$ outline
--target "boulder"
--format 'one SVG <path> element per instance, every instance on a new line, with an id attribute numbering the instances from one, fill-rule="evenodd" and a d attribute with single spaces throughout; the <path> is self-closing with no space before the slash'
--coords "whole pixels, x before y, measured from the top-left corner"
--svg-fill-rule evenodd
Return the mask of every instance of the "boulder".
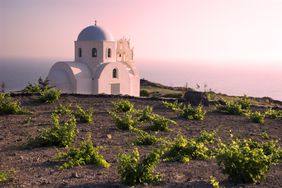
<path id="1" fill-rule="evenodd" d="M 184 97 L 184 101 L 191 104 L 192 105 L 196 106 L 197 105 L 201 104 L 205 106 L 208 106 L 209 105 L 209 101 L 206 93 L 197 91 L 188 90 L 185 94 Z"/>

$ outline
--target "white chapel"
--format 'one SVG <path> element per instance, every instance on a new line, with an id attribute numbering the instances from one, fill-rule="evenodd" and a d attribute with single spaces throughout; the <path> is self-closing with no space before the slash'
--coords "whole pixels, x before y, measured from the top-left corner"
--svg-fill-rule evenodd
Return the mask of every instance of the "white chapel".
<path id="1" fill-rule="evenodd" d="M 139 73 L 133 61 L 133 50 L 130 46 L 130 41 L 124 38 L 115 41 L 112 35 L 101 27 L 97 25 L 95 20 L 95 25 L 88 26 L 80 32 L 77 39 L 74 43 L 75 57 L 75 61 L 63 61 L 55 63 L 50 70 L 47 78 L 50 84 L 58 88 L 64 93 L 93 94 L 105 94 L 139 96 L 140 92 L 140 82 Z"/>

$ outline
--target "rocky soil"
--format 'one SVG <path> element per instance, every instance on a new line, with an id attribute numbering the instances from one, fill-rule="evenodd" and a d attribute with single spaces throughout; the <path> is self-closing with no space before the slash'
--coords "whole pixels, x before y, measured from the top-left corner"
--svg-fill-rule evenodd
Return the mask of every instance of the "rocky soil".
<path id="1" fill-rule="evenodd" d="M 15 173 L 7 183 L 0 185 L 4 187 L 124 187 L 117 172 L 117 154 L 124 152 L 131 152 L 134 147 L 132 143 L 135 137 L 131 132 L 118 130 L 107 111 L 111 109 L 111 102 L 122 97 L 115 96 L 93 96 L 63 95 L 59 101 L 53 104 L 41 104 L 35 101 L 35 96 L 17 96 L 13 97 L 21 102 L 24 107 L 34 113 L 31 114 L 17 115 L 0 115 L 0 170 L 6 170 L 15 169 Z M 65 150 L 64 148 L 48 147 L 28 149 L 22 147 L 27 143 L 29 138 L 38 135 L 40 129 L 50 127 L 52 123 L 51 118 L 51 113 L 59 103 L 66 104 L 70 103 L 74 104 L 78 104 L 85 108 L 92 108 L 94 111 L 94 120 L 92 124 L 78 123 L 77 125 L 80 131 L 76 139 L 76 145 L 84 138 L 87 132 L 91 132 L 94 144 L 103 148 L 100 152 L 111 165 L 109 169 L 102 168 L 91 165 L 76 167 L 62 171 L 57 168 L 63 163 L 53 160 L 57 152 Z M 157 135 L 173 139 L 179 132 L 188 137 L 194 137 L 198 136 L 201 130 L 218 130 L 218 135 L 224 140 L 229 139 L 229 130 L 232 130 L 235 137 L 261 139 L 261 133 L 266 130 L 271 139 L 276 139 L 281 138 L 282 132 L 282 121 L 267 119 L 263 125 L 253 123 L 245 117 L 241 116 L 224 115 L 213 111 L 214 106 L 206 107 L 208 111 L 207 116 L 203 121 L 190 121 L 177 118 L 175 113 L 168 110 L 163 106 L 161 100 L 153 99 L 129 98 L 135 104 L 137 108 L 143 108 L 147 105 L 154 107 L 154 112 L 176 121 L 178 125 L 171 125 L 171 130 L 167 132 L 161 132 Z M 235 185 L 228 181 L 227 176 L 221 173 L 221 171 L 215 160 L 211 160 L 192 160 L 187 164 L 183 164 L 175 162 L 162 162 L 158 165 L 156 170 L 163 175 L 163 181 L 155 185 L 148 185 L 146 186 L 165 187 L 210 187 L 209 182 L 210 176 L 214 176 L 223 185 L 227 187 L 282 187 L 282 164 L 270 168 L 267 178 L 259 184 L 239 184 Z M 149 152 L 153 146 L 138 146 L 139 151 L 143 155 Z M 263 110 L 261 107 L 254 110 Z M 32 121 L 27 121 L 30 116 Z M 278 145 L 282 145 L 281 139 Z"/>

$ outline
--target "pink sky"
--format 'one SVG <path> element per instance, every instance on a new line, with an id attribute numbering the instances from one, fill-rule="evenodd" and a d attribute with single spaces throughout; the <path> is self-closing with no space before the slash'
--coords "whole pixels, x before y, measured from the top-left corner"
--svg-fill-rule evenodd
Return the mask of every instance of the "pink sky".
<path id="1" fill-rule="evenodd" d="M 242 65 L 250 63 L 259 63 L 265 65 L 279 65 L 282 61 L 282 0 L 276 0 L 82 0 L 24 0 L 0 0 L 0 57 L 13 58 L 48 58 L 73 59 L 73 42 L 84 27 L 93 24 L 96 18 L 99 25 L 111 32 L 117 39 L 124 36 L 130 38 L 135 48 L 135 59 L 178 61 L 196 61 L 241 63 Z"/>

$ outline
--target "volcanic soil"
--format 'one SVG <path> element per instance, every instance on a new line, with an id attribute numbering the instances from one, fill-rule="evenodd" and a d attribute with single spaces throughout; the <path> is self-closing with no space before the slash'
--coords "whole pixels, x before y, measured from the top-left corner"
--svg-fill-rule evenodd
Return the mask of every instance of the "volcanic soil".
<path id="1" fill-rule="evenodd" d="M 14 96 L 14 98 L 20 101 L 24 108 L 32 112 L 31 114 L 15 115 L 0 115 L 0 170 L 7 170 L 14 169 L 15 172 L 7 183 L 0 185 L 4 187 L 126 187 L 121 181 L 117 171 L 117 157 L 118 153 L 129 153 L 136 147 L 131 143 L 135 138 L 134 134 L 127 131 L 122 131 L 117 129 L 111 117 L 108 113 L 112 106 L 112 102 L 122 98 L 118 96 L 92 96 L 70 95 L 63 95 L 58 102 L 51 104 L 41 104 L 36 101 L 36 96 Z M 78 104 L 85 108 L 91 108 L 94 112 L 94 120 L 91 124 L 81 123 L 77 123 L 79 133 L 74 143 L 78 146 L 88 132 L 92 133 L 93 144 L 104 147 L 99 151 L 112 166 L 108 169 L 99 167 L 92 165 L 80 166 L 65 170 L 58 169 L 62 163 L 54 160 L 56 154 L 60 151 L 65 151 L 65 148 L 51 147 L 46 147 L 27 149 L 23 147 L 30 138 L 36 137 L 41 129 L 50 127 L 52 124 L 51 113 L 59 103 L 64 104 L 70 103 L 74 106 Z M 229 129 L 233 132 L 234 136 L 240 138 L 253 138 L 257 140 L 262 140 L 261 135 L 263 131 L 267 132 L 271 139 L 277 139 L 281 138 L 282 132 L 282 121 L 267 119 L 263 125 L 250 122 L 247 118 L 242 116 L 224 115 L 213 111 L 214 106 L 204 107 L 208 112 L 206 118 L 202 121 L 194 121 L 177 118 L 176 114 L 167 109 L 162 105 L 162 101 L 157 99 L 128 98 L 137 108 L 141 109 L 148 105 L 152 106 L 155 113 L 166 117 L 176 121 L 178 125 L 170 125 L 170 131 L 157 133 L 159 137 L 171 139 L 175 138 L 177 134 L 181 133 L 189 138 L 198 137 L 201 130 L 217 130 L 220 137 L 225 141 L 229 138 Z M 227 176 L 223 174 L 215 159 L 209 160 L 193 160 L 186 164 L 174 162 L 160 162 L 155 170 L 163 176 L 162 182 L 152 185 L 139 185 L 136 187 L 143 186 L 168 187 L 212 187 L 209 183 L 210 176 L 214 176 L 223 185 L 227 187 L 282 187 L 282 163 L 271 167 L 265 180 L 255 184 L 234 184 L 228 180 Z M 153 146 L 138 146 L 140 154 L 144 155 L 152 150 Z M 253 107 L 253 110 L 264 110 L 263 107 Z M 278 145 L 282 145 L 281 139 Z"/>

